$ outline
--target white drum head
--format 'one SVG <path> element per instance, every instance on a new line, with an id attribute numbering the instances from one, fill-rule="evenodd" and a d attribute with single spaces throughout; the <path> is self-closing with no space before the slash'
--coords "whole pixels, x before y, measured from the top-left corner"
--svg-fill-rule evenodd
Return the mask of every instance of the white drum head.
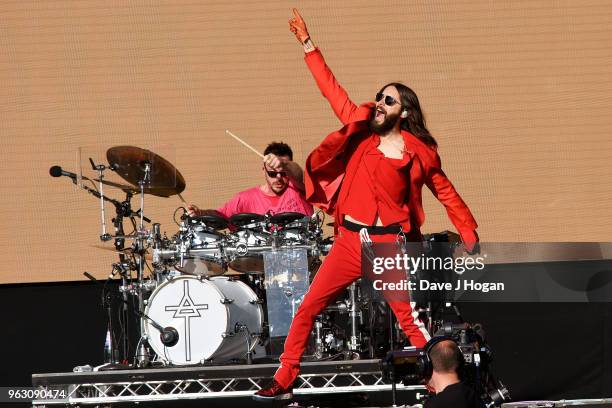
<path id="1" fill-rule="evenodd" d="M 148 304 L 145 313 L 157 323 L 163 327 L 172 327 L 177 330 L 179 337 L 178 343 L 171 347 L 165 346 L 161 341 L 159 331 L 147 320 L 145 324 L 145 330 L 148 336 L 149 343 L 156 353 L 166 362 L 179 365 L 199 364 L 210 358 L 221 345 L 224 339 L 224 334 L 228 332 L 229 314 L 226 306 L 221 301 L 225 298 L 219 289 L 209 281 L 189 276 L 182 276 L 165 282 L 156 289 L 148 300 Z"/>

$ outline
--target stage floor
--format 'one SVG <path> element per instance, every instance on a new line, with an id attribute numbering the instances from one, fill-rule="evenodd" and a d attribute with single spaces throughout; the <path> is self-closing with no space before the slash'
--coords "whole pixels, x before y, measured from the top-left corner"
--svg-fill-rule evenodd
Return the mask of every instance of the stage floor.
<path id="1" fill-rule="evenodd" d="M 203 399 L 247 398 L 267 383 L 278 368 L 278 364 L 254 364 L 250 365 L 239 365 L 157 368 L 103 371 L 37 374 L 32 375 L 32 386 L 61 390 L 64 398 L 34 401 L 33 406 L 64 405 L 90 405 L 163 401 L 171 401 Z M 295 384 L 294 393 L 295 397 L 320 396 L 335 394 L 360 394 L 387 391 L 390 395 L 392 384 L 384 378 L 379 358 L 367 360 L 355 360 L 308 362 L 302 363 L 302 371 Z M 404 392 L 423 393 L 425 387 L 397 385 L 397 390 Z"/>

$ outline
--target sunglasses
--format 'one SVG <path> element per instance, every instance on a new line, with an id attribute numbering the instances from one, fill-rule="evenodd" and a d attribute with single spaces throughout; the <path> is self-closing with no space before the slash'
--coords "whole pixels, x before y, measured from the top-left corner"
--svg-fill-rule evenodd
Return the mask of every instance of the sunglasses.
<path id="1" fill-rule="evenodd" d="M 377 93 L 375 99 L 376 103 L 377 102 L 381 101 L 384 96 L 384 101 L 385 105 L 390 106 L 392 106 L 396 104 L 401 104 L 397 100 L 392 97 L 388 95 L 384 95 L 383 93 Z"/>
<path id="2" fill-rule="evenodd" d="M 275 172 L 277 171 L 272 171 L 265 169 L 265 170 L 267 174 L 270 178 L 275 178 L 279 175 L 283 178 L 287 177 L 287 173 L 285 171 Z"/>

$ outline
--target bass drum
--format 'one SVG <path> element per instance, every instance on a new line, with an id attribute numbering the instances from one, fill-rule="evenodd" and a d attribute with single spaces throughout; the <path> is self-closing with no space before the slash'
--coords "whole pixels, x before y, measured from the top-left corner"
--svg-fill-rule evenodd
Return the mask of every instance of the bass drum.
<path id="1" fill-rule="evenodd" d="M 187 365 L 202 364 L 207 361 L 224 362 L 245 357 L 247 351 L 252 351 L 257 343 L 256 336 L 261 334 L 263 325 L 263 311 L 258 298 L 251 288 L 244 283 L 222 276 L 203 279 L 192 276 L 178 276 L 163 283 L 154 291 L 148 300 L 145 312 L 150 318 L 164 328 L 173 327 L 178 333 L 178 342 L 174 345 L 164 345 L 161 340 L 159 331 L 149 321 L 145 319 L 145 330 L 150 345 L 158 356 L 167 364 L 178 365 Z M 248 330 L 237 330 L 241 326 L 245 326 Z M 250 343 L 250 350 L 246 349 Z"/>

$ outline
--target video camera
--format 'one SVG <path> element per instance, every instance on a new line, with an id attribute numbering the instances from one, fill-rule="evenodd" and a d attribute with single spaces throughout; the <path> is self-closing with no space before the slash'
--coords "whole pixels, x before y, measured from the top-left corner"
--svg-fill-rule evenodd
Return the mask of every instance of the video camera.
<path id="1" fill-rule="evenodd" d="M 428 344 L 425 349 L 408 349 L 396 351 L 390 351 L 382 362 L 384 375 L 390 381 L 397 383 L 401 382 L 406 385 L 426 384 L 431 377 L 433 368 L 429 356 L 429 352 L 434 345 L 443 340 L 452 340 L 457 344 L 463 357 L 463 363 L 459 370 L 460 380 L 473 388 L 481 398 L 487 408 L 501 405 L 501 403 L 510 400 L 509 390 L 493 374 L 490 367 L 493 359 L 492 352 L 484 339 L 484 332 L 480 324 L 471 325 L 467 323 L 456 324 L 448 323 L 435 332 L 434 337 Z"/>

